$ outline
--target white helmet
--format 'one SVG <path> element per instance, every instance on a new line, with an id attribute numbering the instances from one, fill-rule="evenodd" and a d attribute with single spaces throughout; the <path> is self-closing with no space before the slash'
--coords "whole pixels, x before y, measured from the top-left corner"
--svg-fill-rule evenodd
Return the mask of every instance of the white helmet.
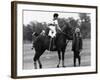
<path id="1" fill-rule="evenodd" d="M 75 33 L 78 32 L 80 32 L 80 30 L 81 29 L 77 28 L 75 29 Z"/>

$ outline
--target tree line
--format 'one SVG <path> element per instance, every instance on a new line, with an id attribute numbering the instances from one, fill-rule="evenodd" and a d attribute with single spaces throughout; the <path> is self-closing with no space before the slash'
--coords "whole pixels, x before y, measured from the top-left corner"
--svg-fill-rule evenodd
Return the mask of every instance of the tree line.
<path id="1" fill-rule="evenodd" d="M 82 36 L 84 39 L 87 38 L 91 38 L 91 33 L 90 35 L 91 31 L 91 25 L 90 16 L 88 14 L 84 13 L 79 13 L 79 19 L 77 19 L 77 20 L 72 17 L 64 18 L 59 18 L 58 21 L 59 25 L 61 28 L 65 25 L 67 24 L 65 23 L 69 23 L 73 28 L 79 27 L 81 31 L 82 35 Z M 35 21 L 31 21 L 29 24 L 25 25 L 23 23 L 23 40 L 30 41 L 32 41 L 32 33 L 35 32 L 39 34 L 43 29 L 44 31 L 47 27 L 47 23 L 45 22 L 40 23 L 40 22 Z"/>

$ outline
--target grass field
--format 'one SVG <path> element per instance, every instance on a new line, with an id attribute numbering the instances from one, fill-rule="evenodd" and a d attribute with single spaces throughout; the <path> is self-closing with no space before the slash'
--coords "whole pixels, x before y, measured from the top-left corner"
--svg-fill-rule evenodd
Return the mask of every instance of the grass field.
<path id="1" fill-rule="evenodd" d="M 24 43 L 23 46 L 23 69 L 34 69 L 33 59 L 35 52 L 33 48 L 33 50 L 31 49 L 32 45 L 32 43 Z M 58 61 L 58 56 L 57 52 L 53 52 L 45 51 L 44 53 L 40 58 L 41 62 L 43 66 L 43 68 L 56 68 Z M 91 52 L 90 48 L 91 44 L 90 39 L 84 39 L 83 42 L 83 49 L 81 53 L 81 66 L 90 66 L 91 64 Z M 73 43 L 69 42 L 67 48 L 66 46 L 65 59 L 65 66 L 68 67 L 73 67 L 73 52 L 71 51 L 71 47 L 72 45 L 71 44 Z"/>

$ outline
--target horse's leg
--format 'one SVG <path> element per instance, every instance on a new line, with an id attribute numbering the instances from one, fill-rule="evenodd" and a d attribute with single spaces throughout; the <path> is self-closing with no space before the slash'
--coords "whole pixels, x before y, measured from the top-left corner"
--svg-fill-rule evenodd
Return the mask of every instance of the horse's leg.
<path id="1" fill-rule="evenodd" d="M 65 67 L 64 63 L 64 59 L 65 51 L 64 49 L 62 52 L 62 67 Z"/>
<path id="2" fill-rule="evenodd" d="M 34 68 L 37 69 L 37 65 L 36 61 L 37 61 L 35 57 L 33 58 L 34 62 Z"/>
<path id="3" fill-rule="evenodd" d="M 42 68 L 42 65 L 40 59 L 38 59 L 39 67 L 40 68 Z"/>
<path id="4" fill-rule="evenodd" d="M 58 55 L 59 61 L 57 67 L 59 67 L 61 59 L 60 51 L 58 51 Z"/>
<path id="5" fill-rule="evenodd" d="M 42 54 L 43 54 L 45 50 L 43 49 L 42 49 L 38 56 L 38 60 L 39 68 L 42 68 L 42 65 L 40 59 L 39 59 Z"/>
<path id="6" fill-rule="evenodd" d="M 34 68 L 37 69 L 37 63 L 36 63 L 39 58 L 39 56 L 40 54 L 36 51 L 34 58 L 33 57 L 34 63 Z"/>

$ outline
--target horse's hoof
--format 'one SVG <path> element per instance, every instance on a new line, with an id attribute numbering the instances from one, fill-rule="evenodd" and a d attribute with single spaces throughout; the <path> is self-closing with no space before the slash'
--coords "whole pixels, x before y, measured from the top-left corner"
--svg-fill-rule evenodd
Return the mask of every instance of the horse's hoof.
<path id="1" fill-rule="evenodd" d="M 38 69 L 36 67 L 33 69 Z"/>
<path id="2" fill-rule="evenodd" d="M 32 48 L 31 48 L 32 50 L 34 49 Z"/>
<path id="3" fill-rule="evenodd" d="M 76 65 L 73 66 L 76 67 Z"/>
<path id="4" fill-rule="evenodd" d="M 40 65 L 40 69 L 42 69 L 42 65 Z"/>
<path id="5" fill-rule="evenodd" d="M 57 65 L 57 68 L 59 68 L 59 65 Z"/>
<path id="6" fill-rule="evenodd" d="M 67 67 L 65 65 L 61 67 Z"/>

